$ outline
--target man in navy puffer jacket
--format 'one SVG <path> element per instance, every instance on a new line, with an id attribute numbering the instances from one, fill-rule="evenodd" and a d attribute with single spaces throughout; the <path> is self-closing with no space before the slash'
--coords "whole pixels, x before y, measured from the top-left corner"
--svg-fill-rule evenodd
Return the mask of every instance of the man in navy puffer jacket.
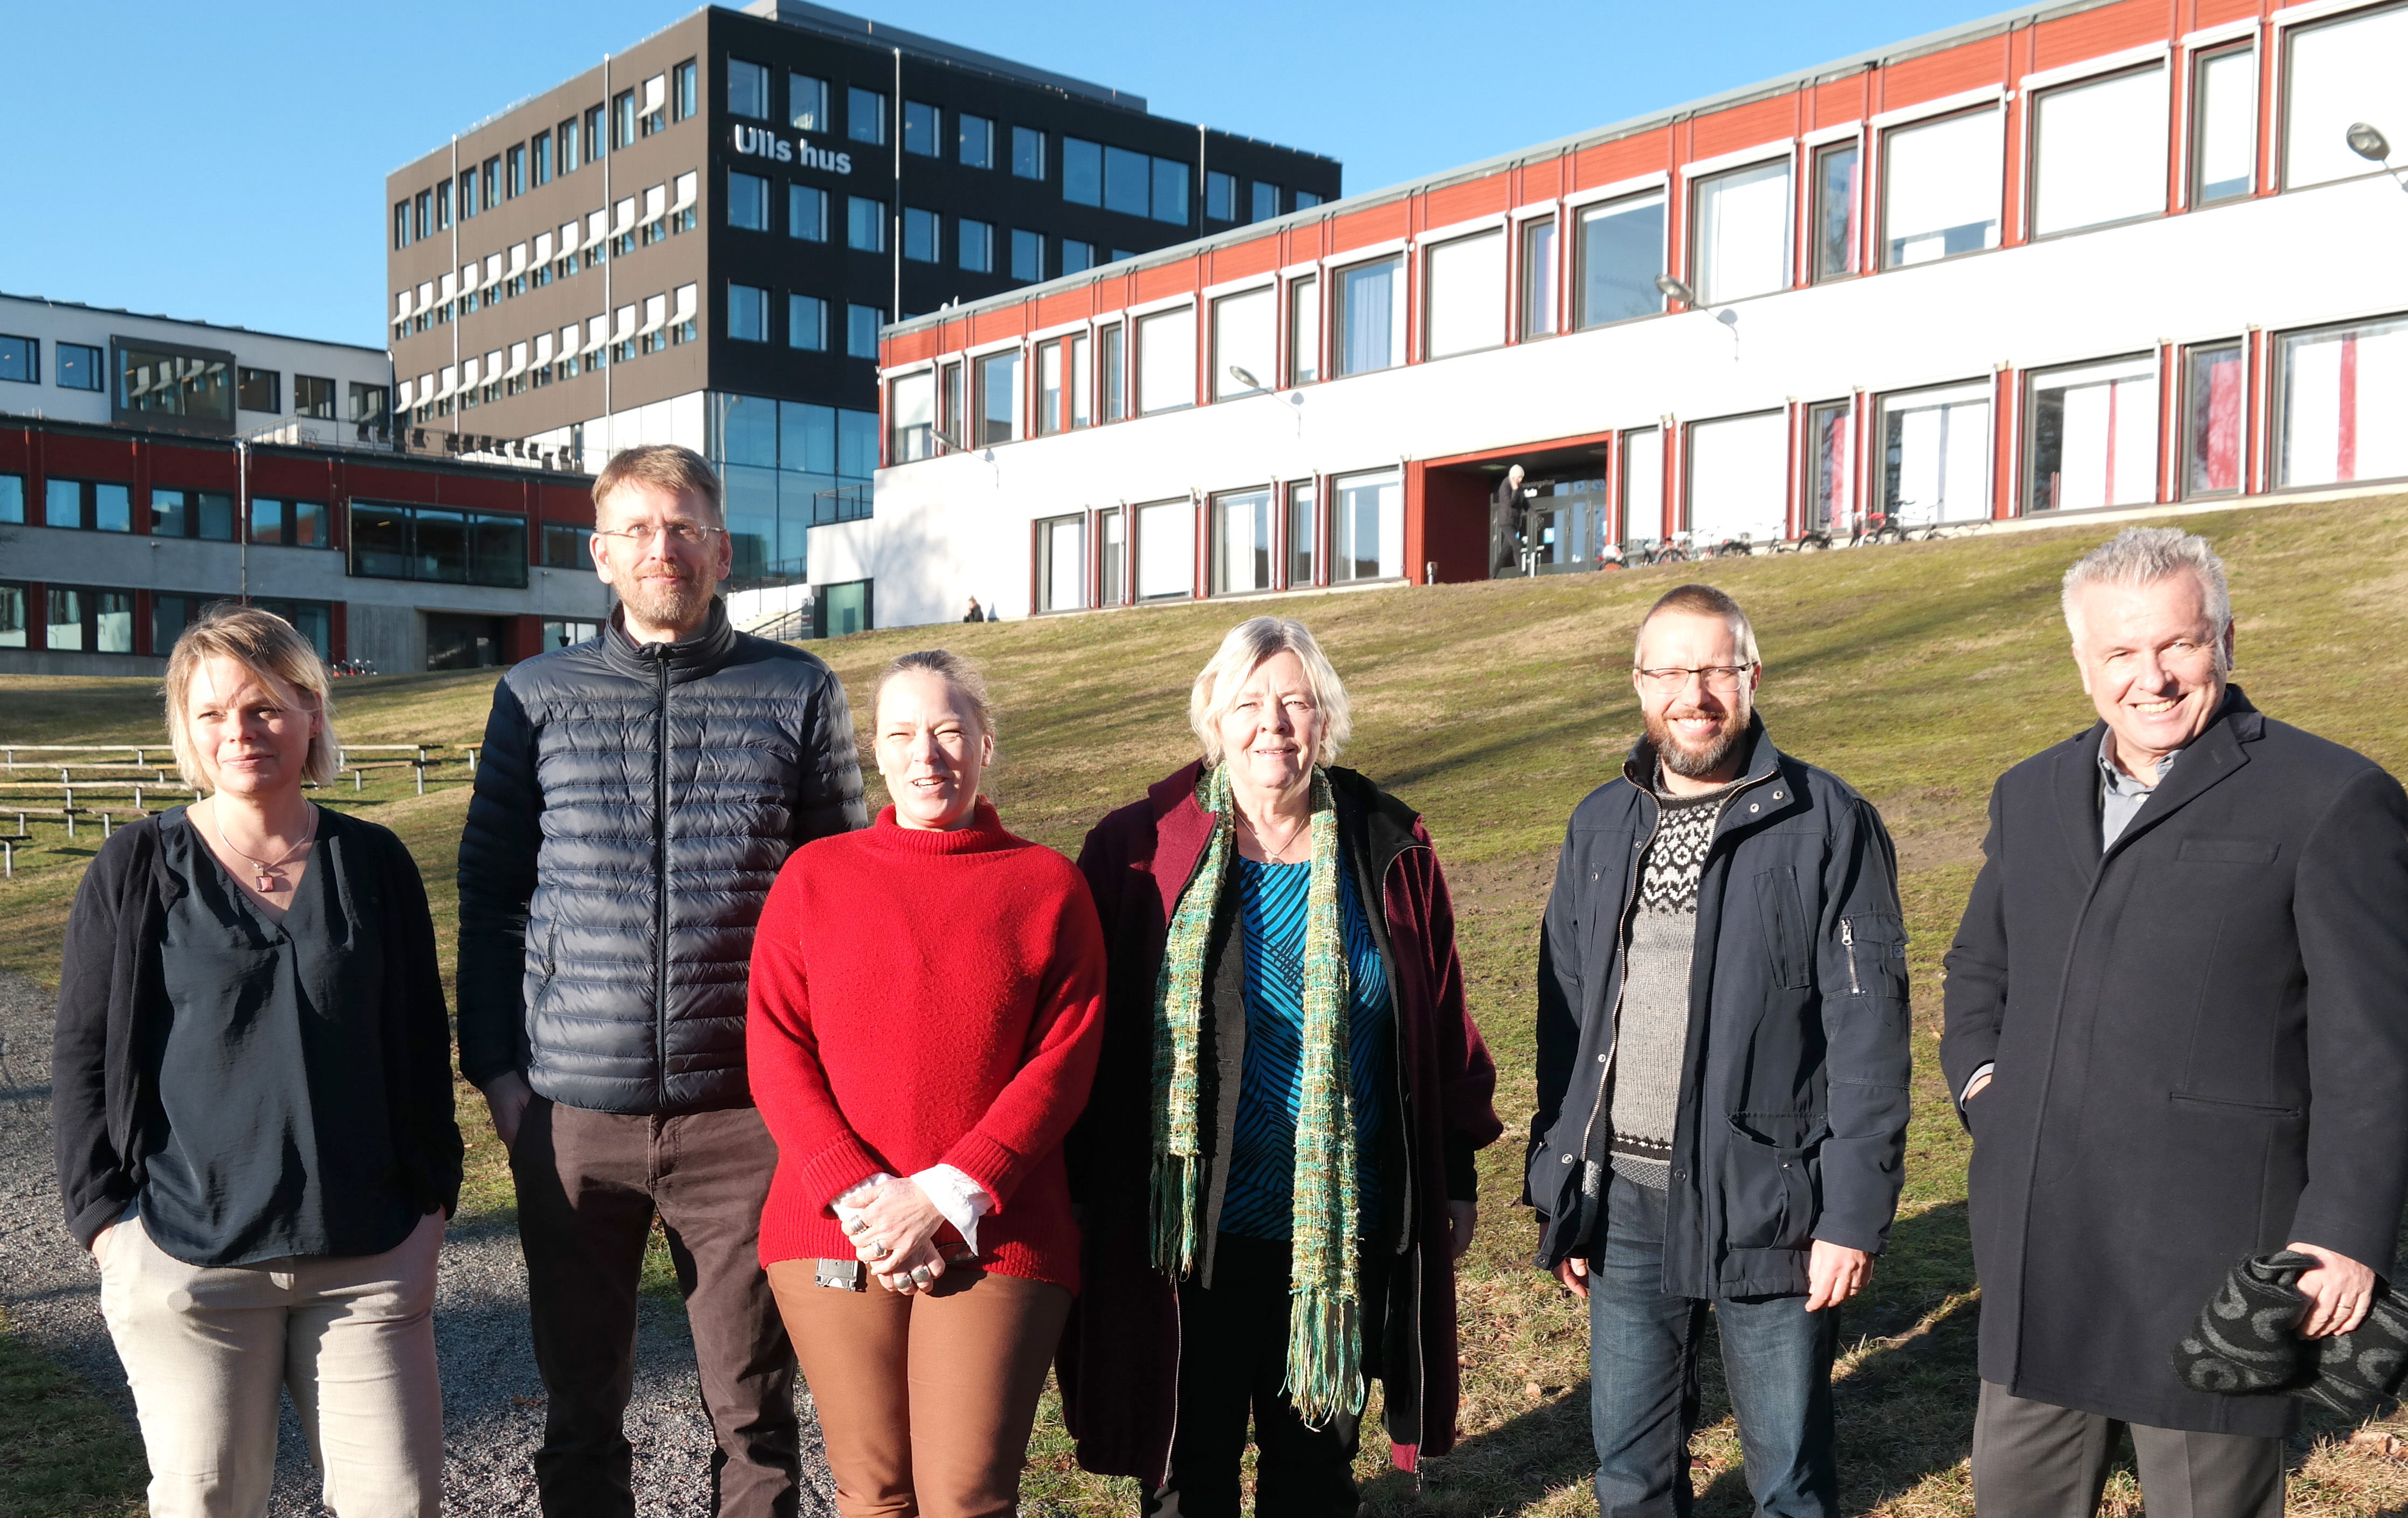
<path id="1" fill-rule="evenodd" d="M 632 1516 L 632 1449 L 623 1426 L 632 1384 L 638 1278 L 656 1211 L 688 1306 L 704 1400 L 719 1442 L 710 1473 L 717 1511 L 747 1515 L 795 1514 L 799 1498 L 794 1357 L 756 1255 L 757 1223 L 777 1154 L 752 1103 L 744 1058 L 748 969 L 754 927 L 767 894 L 795 847 L 866 824 L 853 723 L 841 684 L 813 654 L 735 631 L 714 589 L 733 563 L 720 482 L 699 454 L 657 445 L 621 451 L 595 480 L 595 566 L 623 603 L 602 637 L 516 665 L 497 686 L 459 857 L 461 1071 L 485 1093 L 515 1177 L 536 1355 L 550 1396 L 537 1473 L 546 1514 Z"/>

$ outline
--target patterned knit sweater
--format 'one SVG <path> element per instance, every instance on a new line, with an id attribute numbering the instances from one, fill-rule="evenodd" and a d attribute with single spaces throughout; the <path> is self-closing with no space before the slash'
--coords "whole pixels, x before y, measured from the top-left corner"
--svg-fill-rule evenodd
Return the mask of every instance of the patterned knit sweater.
<path id="1" fill-rule="evenodd" d="M 990 803 L 981 800 L 972 825 L 949 833 L 900 828 L 890 806 L 869 829 L 815 840 L 789 858 L 767 901 L 752 950 L 748 1038 L 752 1090 L 781 1153 L 760 1226 L 760 1260 L 855 1257 L 828 1205 L 859 1181 L 881 1170 L 900 1177 L 943 1163 L 962 1170 L 996 1203 L 979 1224 L 980 1262 L 988 1270 L 1078 1288 L 1079 1234 L 1071 1217 L 1062 1142 L 1085 1104 L 1101 1048 L 1104 982 L 1103 938 L 1084 880 L 1062 854 L 1004 832 Z M 939 1232 L 939 1245 L 961 1246 L 950 1224 Z"/>
<path id="2" fill-rule="evenodd" d="M 1695 945 L 1698 888 L 1703 865 L 1729 787 L 1697 796 L 1666 795 L 1658 784 L 1660 821 L 1641 866 L 1641 881 L 1627 929 L 1622 992 L 1612 1064 L 1610 1106 L 1612 1168 L 1631 1181 L 1662 1191 L 1668 1182 L 1690 1007 L 1690 977 Z"/>

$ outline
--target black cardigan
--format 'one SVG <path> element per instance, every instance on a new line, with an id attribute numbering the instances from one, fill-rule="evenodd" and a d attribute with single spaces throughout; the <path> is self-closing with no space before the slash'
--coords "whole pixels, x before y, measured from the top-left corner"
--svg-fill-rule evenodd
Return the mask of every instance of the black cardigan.
<path id="1" fill-rule="evenodd" d="M 167 907 L 186 887 L 164 864 L 159 820 L 150 817 L 119 830 L 100 850 L 79 887 L 66 931 L 52 1054 L 52 1120 L 61 1193 L 68 1228 L 85 1247 L 122 1215 L 143 1183 L 141 1158 L 165 1114 L 147 1071 L 167 1023 L 158 941 Z M 321 836 L 348 845 L 316 856 L 346 862 L 345 891 L 381 935 L 390 1015 L 384 1023 L 389 1110 L 403 1189 L 425 1210 L 455 1208 L 462 1177 L 463 1142 L 453 1114 L 449 1024 L 427 898 L 416 864 L 398 838 L 383 827 L 321 808 Z"/>

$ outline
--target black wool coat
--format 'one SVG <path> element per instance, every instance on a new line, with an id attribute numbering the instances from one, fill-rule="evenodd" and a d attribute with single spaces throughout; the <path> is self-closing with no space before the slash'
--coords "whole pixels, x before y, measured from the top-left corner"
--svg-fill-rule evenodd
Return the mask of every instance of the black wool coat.
<path id="1" fill-rule="evenodd" d="M 2214 1396 L 2182 1386 L 2170 1351 L 2237 1260 L 2301 1239 L 2389 1273 L 2408 1170 L 2408 794 L 2362 755 L 2262 715 L 2235 687 L 2221 715 L 2178 759 L 2111 850 L 2100 852 L 2100 724 L 2014 767 L 1994 787 L 1985 863 L 1947 961 L 1942 1064 L 1953 1093 L 1991 1062 L 1995 1080 L 1961 1111 L 1973 1138 L 1970 1219 L 1982 1299 L 1979 1374 L 2017 1396 L 2152 1426 L 2275 1438 L 2292 1425 L 2288 1397 Z"/>

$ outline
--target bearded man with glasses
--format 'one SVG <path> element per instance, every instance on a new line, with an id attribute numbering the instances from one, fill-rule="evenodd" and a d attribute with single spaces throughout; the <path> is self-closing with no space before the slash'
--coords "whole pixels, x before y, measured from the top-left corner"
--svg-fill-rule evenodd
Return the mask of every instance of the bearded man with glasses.
<path id="1" fill-rule="evenodd" d="M 719 1444 L 708 1476 L 718 1513 L 794 1515 L 799 1500 L 794 1355 L 757 1255 L 759 1219 L 779 1154 L 752 1100 L 746 1060 L 748 971 L 754 925 L 786 856 L 807 841 L 867 825 L 853 723 L 841 683 L 813 654 L 736 631 L 715 589 L 733 563 L 720 482 L 701 455 L 674 446 L 620 451 L 595 482 L 594 564 L 621 601 L 602 637 L 516 664 L 497 686 L 459 857 L 461 1072 L 482 1090 L 514 1171 L 536 1357 L 549 1394 L 536 1470 L 545 1513 L 630 1518 L 633 1451 L 623 1424 L 632 1387 L 638 1274 L 657 1213 L 687 1305 L 706 1406 Z"/>
<path id="2" fill-rule="evenodd" d="M 1776 750 L 1753 705 L 1763 671 L 1750 621 L 1721 590 L 1692 583 L 1664 594 L 1639 628 L 1632 674 L 1645 729 L 1619 777 L 1585 797 L 1571 816 L 1543 926 L 1538 977 L 1538 1089 L 1523 1199 L 1541 1214 L 1540 1265 L 1589 1304 L 1597 1500 L 1606 1518 L 1685 1514 L 1690 1503 L 1688 1441 L 1698 1419 L 1697 1358 L 1711 1304 L 1756 1512 L 1770 1518 L 1827 1518 L 1838 1510 L 1830 1378 L 1840 1305 L 1861 1289 L 1886 1240 L 1899 1194 L 1910 1062 L 1905 939 L 1892 843 L 1874 807 L 1841 780 Z"/>

